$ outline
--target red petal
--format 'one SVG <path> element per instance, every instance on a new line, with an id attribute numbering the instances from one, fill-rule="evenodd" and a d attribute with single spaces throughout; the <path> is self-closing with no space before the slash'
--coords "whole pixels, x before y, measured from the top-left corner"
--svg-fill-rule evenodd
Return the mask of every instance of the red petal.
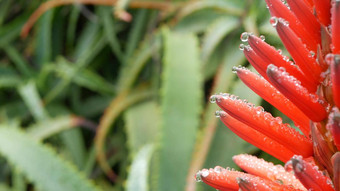
<path id="1" fill-rule="evenodd" d="M 340 150 L 340 113 L 338 109 L 336 108 L 335 107 L 329 116 L 328 124 L 327 125 L 327 129 L 331 132 L 334 142 L 334 143 L 338 150 Z"/>
<path id="2" fill-rule="evenodd" d="M 294 77 L 289 75 L 284 69 L 280 69 L 273 65 L 269 65 L 267 70 L 267 74 L 270 80 L 275 87 L 286 97 L 291 101 L 307 116 L 312 120 L 317 122 L 321 121 L 327 117 L 327 112 L 323 106 L 320 102 L 324 102 L 319 99 L 317 95 L 309 93 Z"/>
<path id="3" fill-rule="evenodd" d="M 335 104 L 339 109 L 340 107 L 340 55 L 332 55 L 328 54 L 326 59 L 331 69 L 331 75 L 332 89 L 333 99 Z"/>
<path id="4" fill-rule="evenodd" d="M 278 159 L 284 162 L 288 161 L 294 154 L 294 153 L 282 145 L 278 143 L 270 138 L 255 130 L 241 122 L 232 117 L 226 113 L 222 111 L 220 111 L 219 115 L 222 122 L 233 132 L 237 135 L 244 140 L 257 147 Z"/>
<path id="5" fill-rule="evenodd" d="M 307 189 L 311 189 L 315 191 L 333 191 L 334 189 L 332 188 L 331 181 L 328 177 L 324 176 L 321 172 L 317 170 L 317 166 L 313 166 L 312 164 L 307 162 L 303 160 L 301 156 L 295 156 L 286 164 L 287 166 L 292 165 L 293 169 L 295 175 L 300 181 Z"/>
<path id="6" fill-rule="evenodd" d="M 266 79 L 268 80 L 268 78 L 266 74 L 266 70 L 269 63 L 266 62 L 259 57 L 250 46 L 245 48 L 244 49 L 243 51 L 245 56 L 249 62 L 256 70 L 262 76 Z"/>
<path id="7" fill-rule="evenodd" d="M 263 41 L 259 38 L 253 35 L 250 35 L 248 41 L 250 45 L 258 56 L 265 62 L 266 66 L 270 65 L 268 64 L 273 64 L 279 67 L 284 67 L 287 71 L 289 73 L 300 81 L 307 88 L 311 91 L 315 91 L 316 89 L 316 84 L 306 78 L 302 71 L 298 68 L 290 61 L 285 60 L 285 58 L 271 46 Z"/>
<path id="8" fill-rule="evenodd" d="M 314 1 L 316 14 L 319 20 L 324 26 L 328 26 L 330 23 L 331 14 L 330 16 L 331 3 L 331 0 L 312 0 Z"/>
<path id="9" fill-rule="evenodd" d="M 330 160 L 333 154 L 335 149 L 332 143 L 331 142 L 326 140 L 323 136 L 324 133 L 320 132 L 318 128 L 313 124 L 311 126 L 311 134 L 313 143 L 314 157 L 316 162 L 317 162 L 331 174 L 332 174 L 332 168 L 333 168 Z M 322 128 L 321 126 L 318 127 Z"/>
<path id="10" fill-rule="evenodd" d="M 333 53 L 340 54 L 340 1 L 336 0 L 334 0 L 332 3 L 332 7 L 331 11 L 332 17 L 331 16 L 332 30 L 332 49 Z"/>
<path id="11" fill-rule="evenodd" d="M 321 67 L 318 65 L 316 61 L 304 45 L 300 40 L 298 36 L 288 27 L 288 25 L 283 22 L 280 18 L 276 25 L 276 29 L 283 43 L 293 58 L 295 62 L 306 76 L 310 76 L 312 77 L 314 81 L 317 85 L 320 80 Z M 288 69 L 287 72 L 289 73 Z"/>
<path id="12" fill-rule="evenodd" d="M 321 40 L 320 35 L 320 24 L 317 20 L 313 14 L 306 5 L 303 0 L 287 0 L 288 5 L 289 3 L 290 8 L 292 11 L 296 16 L 301 23 L 303 23 L 304 26 L 308 33 L 315 39 L 316 39 L 319 44 L 320 44 Z M 316 52 L 315 49 L 314 52 Z"/>
<path id="13" fill-rule="evenodd" d="M 309 118 L 304 114 L 289 100 L 275 88 L 267 81 L 263 78 L 244 68 L 233 68 L 236 72 L 239 78 L 251 89 L 257 94 L 265 100 L 271 104 L 295 122 L 297 123 L 301 131 L 308 137 L 310 129 L 309 128 Z"/>
<path id="14" fill-rule="evenodd" d="M 238 181 L 238 182 L 240 189 L 240 190 L 247 191 L 281 191 L 296 190 L 293 188 L 282 185 L 279 184 L 275 182 L 260 178 L 261 177 L 247 177 L 243 178 L 239 178 Z"/>
<path id="15" fill-rule="evenodd" d="M 286 169 L 280 165 L 274 165 L 273 163 L 267 162 L 265 160 L 257 158 L 257 157 L 246 154 L 241 154 L 233 157 L 233 161 L 243 170 L 251 174 L 264 178 L 271 180 L 275 182 L 279 182 L 284 185 L 288 185 L 301 190 L 306 190 L 299 180 L 296 179 L 294 175 L 284 170 Z"/>
<path id="16" fill-rule="evenodd" d="M 316 38 L 315 38 L 308 32 L 304 26 L 298 19 L 291 11 L 288 7 L 281 2 L 281 0 L 266 0 L 268 6 L 271 14 L 273 16 L 282 18 L 290 23 L 290 26 L 295 33 L 302 39 L 303 43 L 307 45 L 309 49 L 315 52 L 316 52 L 317 48 L 317 45 L 320 44 L 320 37 Z"/>
<path id="17" fill-rule="evenodd" d="M 295 153 L 299 153 L 304 156 L 307 157 L 312 155 L 312 147 L 311 143 L 308 139 L 292 128 L 287 124 L 283 124 L 281 118 L 274 118 L 270 113 L 264 112 L 263 107 L 258 107 L 236 98 L 237 97 L 232 95 L 226 94 L 221 95 L 214 95 L 213 97 L 220 108 L 236 119 L 262 133 L 272 139 L 276 141 Z"/>
<path id="18" fill-rule="evenodd" d="M 332 158 L 333 168 L 334 175 L 333 180 L 335 190 L 340 190 L 340 152 L 338 152 L 334 154 Z"/>
<path id="19" fill-rule="evenodd" d="M 196 173 L 196 181 L 202 181 L 212 187 L 219 190 L 224 191 L 230 191 L 228 190 L 238 191 L 239 187 L 238 183 L 237 182 L 237 178 L 244 177 L 242 178 L 249 177 L 253 177 L 253 176 L 242 172 L 226 169 L 218 166 L 213 169 L 204 169 Z"/>

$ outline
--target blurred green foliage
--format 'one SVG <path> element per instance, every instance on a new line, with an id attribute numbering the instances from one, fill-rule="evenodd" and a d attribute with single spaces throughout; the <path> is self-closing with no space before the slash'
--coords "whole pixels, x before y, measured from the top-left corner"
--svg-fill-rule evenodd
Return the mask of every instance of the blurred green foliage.
<path id="1" fill-rule="evenodd" d="M 159 190 L 163 191 L 184 190 L 213 190 L 195 182 L 194 174 L 197 170 L 221 165 L 235 167 L 231 160 L 234 154 L 259 151 L 234 135 L 215 118 L 214 112 L 218 108 L 213 104 L 209 104 L 208 99 L 211 94 L 221 92 L 231 92 L 258 105 L 263 102 L 246 87 L 232 74 L 231 69 L 233 65 L 248 65 L 239 49 L 239 35 L 244 31 L 265 35 L 271 44 L 280 46 L 279 41 L 269 23 L 269 16 L 262 0 L 239 1 L 235 0 L 158 0 L 150 1 L 124 0 L 112 1 L 111 6 L 91 5 L 72 3 L 48 10 L 39 19 L 26 39 L 19 38 L 21 29 L 30 16 L 45 1 L 0 0 L 0 184 L 0 190 L 24 191 L 29 190 Z"/>

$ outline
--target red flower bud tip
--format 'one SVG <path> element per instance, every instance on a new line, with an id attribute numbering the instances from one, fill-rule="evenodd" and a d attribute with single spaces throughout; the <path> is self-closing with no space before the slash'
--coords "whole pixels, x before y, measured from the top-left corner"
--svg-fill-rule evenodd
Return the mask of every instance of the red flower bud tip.
<path id="1" fill-rule="evenodd" d="M 325 26 L 328 26 L 330 23 L 330 14 L 331 4 L 331 0 L 313 0 L 315 5 L 315 9 L 318 20 Z"/>
<path id="2" fill-rule="evenodd" d="M 203 169 L 196 173 L 196 174 L 195 178 L 197 182 L 203 182 L 207 184 L 216 189 L 223 191 L 236 191 L 240 188 L 237 182 L 237 178 L 242 177 L 253 177 L 252 175 L 237 171 L 231 170 L 228 168 L 226 169 L 219 166 L 217 166 L 213 169 L 212 168 L 208 169 Z"/>
<path id="3" fill-rule="evenodd" d="M 340 114 L 339 110 L 335 107 L 334 106 L 333 110 L 329 116 L 328 124 L 327 125 L 327 129 L 331 132 L 333 139 L 334 143 L 338 150 L 340 150 Z"/>
<path id="4" fill-rule="evenodd" d="M 280 51 L 276 51 L 276 49 L 263 41 L 259 38 L 253 35 L 249 35 L 249 36 L 248 40 L 249 44 L 258 56 L 264 61 L 266 67 L 270 64 L 274 64 L 279 67 L 284 67 L 290 74 L 296 78 L 310 91 L 315 91 L 317 86 L 316 83 L 306 78 L 306 77 L 300 69 L 293 64 L 293 62 L 289 61 L 289 58 L 282 55 Z"/>
<path id="5" fill-rule="evenodd" d="M 243 123 L 253 128 L 263 134 L 276 141 L 295 153 L 299 153 L 304 156 L 307 157 L 312 155 L 312 146 L 311 141 L 292 128 L 287 124 L 282 124 L 282 119 L 278 117 L 274 118 L 270 113 L 264 111 L 262 107 L 255 107 L 254 105 L 242 100 L 238 99 L 235 95 L 223 94 L 221 95 L 213 95 L 211 98 L 215 99 L 219 107 L 233 117 Z"/>
<path id="6" fill-rule="evenodd" d="M 333 169 L 333 175 L 334 173 L 333 180 L 335 190 L 340 190 L 340 152 L 335 153 L 332 157 Z"/>
<path id="7" fill-rule="evenodd" d="M 295 177 L 297 177 L 304 186 L 308 189 L 316 191 L 334 191 L 332 183 L 330 179 L 322 174 L 323 173 L 318 170 L 318 167 L 311 164 L 303 160 L 301 156 L 295 156 L 285 165 L 289 168 L 293 167 L 292 168 L 294 172 Z"/>
<path id="8" fill-rule="evenodd" d="M 332 49 L 333 53 L 338 54 L 340 54 L 340 1 L 338 0 L 333 0 L 332 3 L 331 16 L 332 30 L 331 28 L 332 34 Z"/>
<path id="9" fill-rule="evenodd" d="M 313 80 L 314 83 L 318 84 L 320 80 L 321 68 L 316 61 L 315 56 L 315 52 L 310 52 L 304 45 L 300 40 L 298 36 L 290 29 L 288 25 L 284 20 L 280 19 L 279 19 L 276 25 L 276 29 L 284 45 L 294 60 L 296 64 L 306 76 L 311 76 Z M 289 73 L 288 69 L 287 72 Z"/>
<path id="10" fill-rule="evenodd" d="M 257 158 L 257 157 L 246 154 L 241 154 L 233 157 L 233 161 L 242 169 L 247 172 L 251 174 L 277 182 L 281 184 L 291 186 L 297 189 L 303 190 L 307 189 L 302 185 L 300 181 L 296 179 L 294 175 L 288 172 L 280 165 L 274 165 L 273 163 L 267 162 L 265 160 Z"/>
<path id="11" fill-rule="evenodd" d="M 268 80 L 268 78 L 266 74 L 266 70 L 269 63 L 266 62 L 259 57 L 250 46 L 246 46 L 243 51 L 244 54 L 247 59 L 251 65 L 255 68 L 258 73 L 266 79 Z"/>
<path id="12" fill-rule="evenodd" d="M 296 190 L 290 187 L 287 187 L 278 183 L 257 177 L 247 177 L 243 178 L 238 178 L 237 180 L 241 191 L 271 191 Z"/>
<path id="13" fill-rule="evenodd" d="M 262 98 L 271 104 L 291 119 L 297 124 L 302 132 L 308 137 L 310 132 L 309 125 L 309 118 L 303 113 L 289 100 L 275 88 L 266 80 L 260 76 L 252 72 L 245 68 L 239 67 L 234 67 L 233 69 L 237 74 L 238 76 L 244 83 L 246 85 Z"/>
<path id="14" fill-rule="evenodd" d="M 317 45 L 320 44 L 320 37 L 316 38 L 307 31 L 305 27 L 291 11 L 281 0 L 266 0 L 271 15 L 280 18 L 282 18 L 290 23 L 290 26 L 293 31 L 300 37 L 304 44 L 306 44 L 308 48 L 309 49 L 315 52 L 317 49 Z"/>
<path id="15" fill-rule="evenodd" d="M 312 120 L 317 122 L 323 120 L 327 117 L 327 113 L 325 109 L 322 104 L 324 100 L 320 100 L 317 95 L 309 93 L 306 88 L 302 86 L 298 80 L 292 76 L 289 75 L 283 68 L 279 68 L 273 65 L 269 65 L 267 69 L 267 75 L 269 79 L 276 88 L 286 97 L 290 100 L 307 116 Z"/>
<path id="16" fill-rule="evenodd" d="M 321 42 L 320 33 L 320 24 L 316 18 L 306 5 L 304 1 L 302 0 L 287 0 L 288 6 L 289 4 L 290 9 L 296 16 L 299 21 L 303 24 L 305 28 L 312 37 L 316 39 L 319 44 Z"/>
<path id="17" fill-rule="evenodd" d="M 327 171 L 331 173 L 333 168 L 330 160 L 335 151 L 334 152 L 335 149 L 331 143 L 326 140 L 325 139 L 322 134 L 319 130 L 315 125 L 316 124 L 312 124 L 311 127 L 311 134 L 313 142 L 314 157 L 316 162 L 322 166 L 322 167 L 327 169 Z"/>
<path id="18" fill-rule="evenodd" d="M 332 89 L 333 99 L 335 104 L 339 109 L 340 107 L 340 55 L 335 55 L 329 54 L 326 56 L 326 60 L 327 62 L 330 66 L 331 70 L 331 75 Z"/>
<path id="19" fill-rule="evenodd" d="M 217 111 L 218 116 L 219 116 L 221 121 L 233 132 L 241 138 L 251 144 L 257 147 L 278 159 L 284 162 L 288 161 L 294 154 L 294 153 L 282 145 L 278 143 L 272 139 L 255 130 L 241 122 L 232 117 L 226 113 L 222 111 Z"/>

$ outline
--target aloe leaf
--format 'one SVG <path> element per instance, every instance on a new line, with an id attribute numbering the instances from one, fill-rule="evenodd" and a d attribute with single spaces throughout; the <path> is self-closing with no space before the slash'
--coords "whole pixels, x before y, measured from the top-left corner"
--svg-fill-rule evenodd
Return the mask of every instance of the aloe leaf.
<path id="1" fill-rule="evenodd" d="M 153 145 L 149 144 L 142 147 L 139 150 L 137 154 L 133 159 L 129 174 L 128 176 L 126 190 L 129 191 L 148 191 L 149 189 L 148 183 L 149 171 L 149 165 L 154 148 Z"/>
<path id="2" fill-rule="evenodd" d="M 119 43 L 115 29 L 115 22 L 112 16 L 112 8 L 108 7 L 100 7 L 100 11 L 99 14 L 101 14 L 102 22 L 103 20 L 104 31 L 112 50 L 115 54 L 117 57 L 119 61 L 123 61 L 123 56 L 120 44 Z"/>
<path id="3" fill-rule="evenodd" d="M 143 103 L 139 104 L 128 109 L 125 113 L 126 128 L 129 148 L 130 146 L 131 153 L 135 154 L 139 149 L 148 143 L 154 143 L 158 138 L 160 129 L 159 129 L 161 121 L 160 111 L 158 106 L 155 101 L 150 101 Z"/>
<path id="4" fill-rule="evenodd" d="M 203 94 L 202 89 L 203 78 L 199 56 L 198 39 L 191 33 L 181 33 L 171 32 L 165 29 L 164 32 L 164 64 L 163 83 L 161 91 L 161 95 L 162 99 L 161 104 L 162 117 L 163 121 L 162 123 L 160 159 L 159 190 L 183 190 L 185 185 L 186 176 L 188 172 L 188 169 L 200 120 L 200 115 L 202 108 L 201 103 Z"/>
<path id="5" fill-rule="evenodd" d="M 152 56 L 154 54 L 160 49 L 161 41 L 160 36 L 158 33 L 154 33 L 152 36 L 148 36 L 145 40 L 141 42 L 139 48 L 136 49 L 134 53 L 128 60 L 126 64 L 121 70 L 119 76 L 118 83 L 118 87 L 120 91 L 125 91 L 130 89 L 138 75 L 144 66 L 147 62 Z"/>
<path id="6" fill-rule="evenodd" d="M 31 81 L 24 85 L 23 85 L 18 89 L 21 96 L 27 106 L 31 112 L 34 118 L 38 121 L 42 120 L 47 119 L 48 115 L 43 107 L 43 105 L 37 89 L 35 83 L 32 81 Z"/>
<path id="7" fill-rule="evenodd" d="M 42 121 L 37 124 L 30 126 L 27 131 L 28 134 L 35 139 L 39 140 L 43 140 L 64 130 L 72 128 L 76 123 L 77 118 L 70 116 L 61 116 L 56 118 L 47 120 L 46 121 Z"/>
<path id="8" fill-rule="evenodd" d="M 44 14 L 38 22 L 37 26 L 38 30 L 37 37 L 37 43 L 35 49 L 36 54 L 35 61 L 35 62 L 41 66 L 45 64 L 49 61 L 51 60 L 52 54 L 52 22 L 54 14 L 54 10 L 50 10 L 45 14 Z"/>
<path id="9" fill-rule="evenodd" d="M 205 35 L 203 39 L 202 48 L 202 58 L 205 64 L 207 62 L 210 56 L 217 46 L 223 39 L 225 37 L 238 26 L 239 21 L 235 18 L 229 17 L 226 17 L 219 19 L 214 22 Z"/>
<path id="10" fill-rule="evenodd" d="M 77 171 L 72 165 L 58 157 L 56 153 L 51 149 L 32 139 L 22 132 L 14 128 L 9 128 L 1 125 L 0 130 L 0 152 L 6 159 L 23 173 L 31 181 L 41 190 L 56 191 L 64 190 L 81 191 L 95 191 L 99 189 L 94 186 L 92 182 L 86 180 L 84 176 Z"/>

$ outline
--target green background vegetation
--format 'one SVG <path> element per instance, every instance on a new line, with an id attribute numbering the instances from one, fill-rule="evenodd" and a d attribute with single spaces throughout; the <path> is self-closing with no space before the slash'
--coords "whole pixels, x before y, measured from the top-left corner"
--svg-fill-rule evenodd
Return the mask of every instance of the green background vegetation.
<path id="1" fill-rule="evenodd" d="M 185 190 L 214 190 L 194 181 L 194 174 L 198 169 L 219 166 L 236 168 L 232 161 L 232 155 L 247 152 L 268 157 L 252 146 L 241 140 L 218 121 L 214 116 L 217 106 L 208 102 L 210 94 L 222 92 L 232 93 L 257 105 L 264 105 L 267 110 L 276 112 L 237 79 L 230 69 L 236 65 L 248 65 L 239 46 L 241 32 L 246 31 L 265 35 L 269 43 L 280 46 L 276 33 L 269 23 L 269 16 L 263 0 L 190 0 L 139 1 L 143 6 L 130 8 L 135 1 L 119 0 L 112 6 L 71 4 L 49 10 L 37 21 L 26 39 L 20 39 L 20 30 L 29 17 L 44 1 L 0 0 L 0 190 L 22 191 L 27 190 L 79 190 L 83 191 L 102 190 L 159 190 L 164 191 Z M 145 3 L 156 4 L 162 2 L 168 7 L 161 10 L 144 8 Z M 130 23 L 118 18 L 127 13 L 133 17 Z M 111 168 L 114 172 L 109 179 L 103 172 Z"/>

